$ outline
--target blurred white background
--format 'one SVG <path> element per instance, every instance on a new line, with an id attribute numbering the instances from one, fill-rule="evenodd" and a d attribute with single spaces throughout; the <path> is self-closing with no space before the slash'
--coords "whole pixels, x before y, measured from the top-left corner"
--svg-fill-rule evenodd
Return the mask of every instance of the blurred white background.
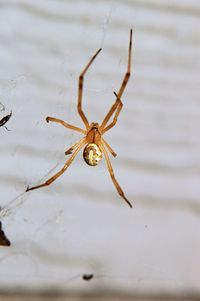
<path id="1" fill-rule="evenodd" d="M 200 292 L 200 140 L 199 136 L 200 118 L 200 2 L 196 0 L 172 1 L 162 0 L 68 1 L 0 0 L 0 118 L 12 111 L 13 115 L 7 124 L 10 131 L 0 127 L 0 217 L 5 232 L 12 244 L 11 248 L 0 247 L 0 288 L 10 287 L 59 288 L 70 290 L 93 291 L 100 288 L 132 293 L 168 292 L 173 293 Z M 101 46 L 103 50 L 91 67 L 85 79 L 83 107 L 90 121 L 101 121 L 114 101 L 113 90 L 118 90 L 126 70 L 130 27 L 133 28 L 133 52 L 132 75 L 123 97 L 124 106 L 116 126 L 106 134 L 107 140 L 118 155 L 112 162 L 116 177 L 133 206 L 133 210 L 119 197 L 108 173 L 105 162 L 95 168 L 89 168 L 84 162 L 80 153 L 66 173 L 49 187 L 24 194 L 27 185 L 36 185 L 48 178 L 61 168 L 66 159 L 64 151 L 81 136 L 59 125 L 45 122 L 46 116 L 55 116 L 82 128 L 82 122 L 76 111 L 78 76 L 92 55 Z M 94 279 L 87 284 L 81 277 L 85 273 L 94 273 Z"/>

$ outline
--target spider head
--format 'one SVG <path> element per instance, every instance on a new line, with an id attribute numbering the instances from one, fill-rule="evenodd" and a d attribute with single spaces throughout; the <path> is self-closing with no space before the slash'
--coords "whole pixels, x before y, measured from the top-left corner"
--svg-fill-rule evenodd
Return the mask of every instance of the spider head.
<path id="1" fill-rule="evenodd" d="M 90 125 L 91 128 L 95 128 L 98 129 L 99 128 L 99 124 L 96 122 L 92 122 Z"/>

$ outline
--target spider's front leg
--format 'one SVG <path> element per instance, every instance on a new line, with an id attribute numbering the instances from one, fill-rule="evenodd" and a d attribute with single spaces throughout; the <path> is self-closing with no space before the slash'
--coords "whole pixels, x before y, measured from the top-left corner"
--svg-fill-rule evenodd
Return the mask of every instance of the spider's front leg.
<path id="1" fill-rule="evenodd" d="M 117 104 L 116 109 L 115 107 L 115 111 L 116 111 L 112 122 L 107 126 L 103 128 L 102 127 L 102 132 L 103 134 L 114 126 L 115 126 L 115 125 L 117 122 L 118 117 L 122 109 L 123 105 L 122 101 L 121 100 L 116 93 L 115 91 L 114 93 L 117 98 L 116 102 Z M 115 112 L 113 110 L 113 113 L 111 115 Z M 114 105 L 113 106 L 114 108 Z"/>
<path id="2" fill-rule="evenodd" d="M 132 45 L 132 30 L 131 28 L 130 33 L 129 47 L 128 54 L 128 61 L 127 70 L 125 74 L 120 88 L 117 94 L 120 99 L 124 91 L 130 77 L 131 73 L 131 61 Z"/>
<path id="3" fill-rule="evenodd" d="M 116 98 L 115 102 L 107 114 L 103 121 L 101 125 L 101 129 L 105 129 L 106 127 L 106 131 L 116 124 L 116 122 L 111 124 L 107 130 L 106 126 L 109 120 L 116 110 L 117 110 L 117 114 L 116 118 L 117 118 L 123 106 L 121 100 L 120 100 L 127 84 L 131 74 L 131 61 L 132 43 L 132 30 L 131 28 L 130 33 L 129 47 L 128 54 L 128 61 L 127 70 L 125 74 L 121 85 L 119 90 L 117 94 L 115 92 Z"/>
<path id="4" fill-rule="evenodd" d="M 84 123 L 86 127 L 86 129 L 89 129 L 89 123 L 82 109 L 82 98 L 83 90 L 84 76 L 90 66 L 94 60 L 101 50 L 101 47 L 93 56 L 88 63 L 82 72 L 79 77 L 78 90 L 78 102 L 77 106 L 78 112 Z"/>

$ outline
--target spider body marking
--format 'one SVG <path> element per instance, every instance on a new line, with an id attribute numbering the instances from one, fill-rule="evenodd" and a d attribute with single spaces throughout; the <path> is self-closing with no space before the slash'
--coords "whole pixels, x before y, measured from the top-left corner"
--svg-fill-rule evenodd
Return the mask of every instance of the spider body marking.
<path id="1" fill-rule="evenodd" d="M 117 93 L 114 92 L 116 98 L 114 103 L 108 112 L 103 121 L 100 125 L 96 122 L 89 123 L 87 118 L 84 113 L 82 107 L 82 101 L 84 78 L 85 74 L 92 63 L 100 52 L 101 48 L 95 53 L 83 70 L 79 77 L 78 86 L 78 99 L 77 110 L 85 126 L 85 129 L 80 128 L 70 124 L 60 119 L 53 117 L 47 117 L 46 120 L 48 122 L 55 122 L 60 124 L 67 128 L 83 134 L 85 136 L 72 145 L 65 153 L 67 155 L 71 155 L 62 168 L 54 175 L 43 183 L 39 185 L 31 187 L 27 187 L 26 191 L 28 191 L 48 186 L 64 173 L 70 165 L 80 150 L 84 147 L 83 153 L 83 157 L 86 163 L 91 166 L 95 166 L 98 165 L 104 155 L 107 165 L 108 170 L 111 178 L 119 194 L 128 205 L 132 208 L 132 204 L 130 202 L 126 197 L 122 189 L 116 179 L 114 173 L 110 160 L 108 153 L 108 150 L 116 158 L 116 154 L 114 151 L 102 136 L 116 124 L 123 105 L 121 98 L 130 77 L 131 73 L 131 62 L 132 40 L 132 30 L 131 28 L 130 35 L 128 57 L 128 61 L 127 70 L 122 81 L 120 88 Z M 109 122 L 112 116 L 113 116 L 113 121 Z"/>
<path id="2" fill-rule="evenodd" d="M 94 143 L 88 143 L 84 149 L 83 153 L 83 157 L 86 163 L 90 166 L 97 166 L 100 162 L 102 158 L 102 152 L 98 145 Z"/>

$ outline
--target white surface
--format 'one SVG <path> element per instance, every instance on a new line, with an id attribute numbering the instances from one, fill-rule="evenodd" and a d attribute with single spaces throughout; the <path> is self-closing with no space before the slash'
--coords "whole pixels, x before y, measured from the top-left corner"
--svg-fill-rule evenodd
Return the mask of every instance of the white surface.
<path id="1" fill-rule="evenodd" d="M 200 116 L 199 93 L 200 75 L 200 3 L 196 1 L 117 1 L 113 2 L 93 1 L 14 1 L 0 1 L 0 100 L 7 110 L 1 112 L 1 117 L 12 109 L 13 115 L 7 125 L 11 131 L 0 128 L 0 202 L 4 209 L 0 214 L 4 230 L 12 244 L 11 248 L 0 248 L 0 286 L 13 286 L 58 287 L 76 289 L 114 288 L 133 292 L 166 291 L 175 292 L 198 291 L 200 282 L 200 218 L 200 141 L 199 136 Z M 93 53 L 102 46 L 103 50 L 90 69 L 85 80 L 84 99 L 84 110 L 90 121 L 101 121 L 114 101 L 113 90 L 118 90 L 126 69 L 129 32 L 131 26 L 134 30 L 133 73 L 123 97 L 124 106 L 117 125 L 105 136 L 118 155 L 112 162 L 116 177 L 134 206 L 132 210 L 120 199 L 111 181 L 104 163 L 95 168 L 89 168 L 79 155 L 64 175 L 48 188 L 23 194 L 27 185 L 36 185 L 56 172 L 66 159 L 64 151 L 81 136 L 56 124 L 45 122 L 46 116 L 55 116 L 81 127 L 82 123 L 76 111 L 77 97 L 77 82 L 79 74 Z M 95 273 L 94 281 L 87 283 L 81 280 L 82 273 Z"/>

